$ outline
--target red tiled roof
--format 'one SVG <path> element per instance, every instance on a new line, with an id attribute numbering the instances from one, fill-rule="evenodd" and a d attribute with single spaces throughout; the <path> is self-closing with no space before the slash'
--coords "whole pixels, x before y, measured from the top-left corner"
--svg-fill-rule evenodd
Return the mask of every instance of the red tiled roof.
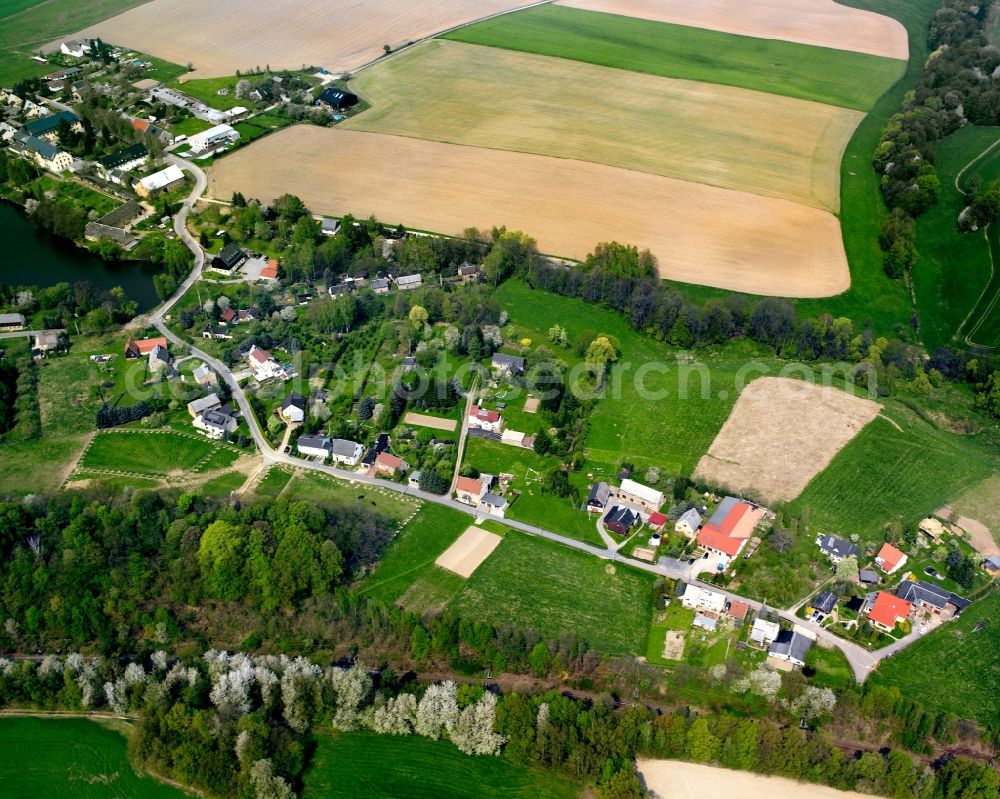
<path id="1" fill-rule="evenodd" d="M 738 600 L 733 600 L 730 605 L 728 612 L 728 615 L 736 619 L 741 620 L 745 619 L 746 616 L 750 609 L 750 606 L 745 602 Z"/>
<path id="2" fill-rule="evenodd" d="M 226 322 L 232 321 L 236 316 L 236 312 L 231 308 L 227 308 L 221 315 L 222 320 Z"/>
<path id="3" fill-rule="evenodd" d="M 134 342 L 140 354 L 144 355 L 148 354 L 159 345 L 165 348 L 168 346 L 166 337 L 157 337 L 137 340 L 133 339 L 125 346 L 128 348 L 129 344 Z"/>
<path id="4" fill-rule="evenodd" d="M 260 278 L 277 278 L 277 274 L 278 262 L 273 259 L 269 259 L 266 266 L 261 269 L 260 274 Z"/>
<path id="5" fill-rule="evenodd" d="M 501 419 L 500 414 L 495 411 L 491 411 L 481 408 L 477 405 L 472 405 L 470 409 L 469 415 L 483 421 L 490 423 L 495 423 Z"/>
<path id="6" fill-rule="evenodd" d="M 477 496 L 482 492 L 482 484 L 480 480 L 472 478 L 463 477 L 459 477 L 456 486 L 456 491 L 471 494 Z"/>
<path id="7" fill-rule="evenodd" d="M 658 527 L 663 525 L 667 522 L 667 518 L 663 513 L 655 512 L 649 517 L 649 521 L 650 525 Z"/>
<path id="8" fill-rule="evenodd" d="M 869 615 L 870 619 L 888 628 L 894 627 L 898 619 L 907 617 L 912 607 L 911 603 L 904 600 L 886 591 L 880 591 Z"/>
<path id="9" fill-rule="evenodd" d="M 135 119 L 132 123 L 133 129 L 139 132 L 145 132 L 149 129 L 150 124 L 148 120 L 140 119 Z"/>
<path id="10" fill-rule="evenodd" d="M 260 348 L 250 351 L 250 356 L 255 360 L 262 364 L 272 359 L 271 354 L 267 351 Z"/>
<path id="11" fill-rule="evenodd" d="M 885 543 L 876 557 L 881 561 L 881 566 L 884 571 L 890 572 L 894 570 L 905 555 L 900 550 L 888 543 Z"/>
<path id="12" fill-rule="evenodd" d="M 731 557 L 735 557 L 744 543 L 746 539 L 732 538 L 723 534 L 711 526 L 706 526 L 700 532 L 697 539 L 699 544 L 708 548 L 719 551 Z"/>
<path id="13" fill-rule="evenodd" d="M 397 469 L 401 468 L 403 462 L 399 457 L 386 452 L 380 452 L 376 458 L 375 463 L 379 465 L 393 469 Z"/>

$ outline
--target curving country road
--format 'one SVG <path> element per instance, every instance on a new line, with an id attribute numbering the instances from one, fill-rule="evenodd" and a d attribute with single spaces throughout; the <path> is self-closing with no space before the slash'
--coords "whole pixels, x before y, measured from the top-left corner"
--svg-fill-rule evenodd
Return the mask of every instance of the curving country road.
<path id="1" fill-rule="evenodd" d="M 484 517 L 477 509 L 442 495 L 433 494 L 401 484 L 305 459 L 285 453 L 270 446 L 243 390 L 225 364 L 174 334 L 165 323 L 165 316 L 201 275 L 204 266 L 205 256 L 196 239 L 190 235 L 186 225 L 188 214 L 207 187 L 207 180 L 203 171 L 191 162 L 169 154 L 166 159 L 194 176 L 195 186 L 174 218 L 174 231 L 195 256 L 195 263 L 191 273 L 174 294 L 149 316 L 149 321 L 171 342 L 201 359 L 220 375 L 226 383 L 244 418 L 265 465 L 281 464 L 316 471 L 357 484 L 373 485 L 453 509 L 478 518 Z M 757 612 L 763 604 L 691 577 L 686 563 L 669 559 L 663 564 L 654 564 L 619 555 L 614 540 L 604 534 L 607 547 L 601 548 L 530 524 L 504 518 L 504 525 L 604 559 L 622 563 L 640 570 L 675 580 L 685 580 L 746 603 Z M 871 652 L 857 644 L 837 636 L 816 624 L 796 617 L 791 611 L 768 607 L 782 619 L 808 629 L 829 645 L 836 647 L 844 653 L 858 682 L 863 682 L 879 662 L 915 640 L 916 632 L 876 652 Z M 462 441 L 468 426 L 463 420 Z"/>

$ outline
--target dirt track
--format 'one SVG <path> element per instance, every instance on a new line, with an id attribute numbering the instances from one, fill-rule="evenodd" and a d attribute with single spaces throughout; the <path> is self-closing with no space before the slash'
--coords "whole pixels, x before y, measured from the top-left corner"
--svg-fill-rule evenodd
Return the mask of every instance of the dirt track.
<path id="1" fill-rule="evenodd" d="M 300 196 L 313 212 L 340 215 L 350 212 L 362 219 L 372 214 L 388 223 L 454 235 L 473 225 L 488 230 L 499 224 L 534 235 L 542 252 L 581 259 L 599 242 L 617 240 L 650 249 L 658 258 L 662 277 L 751 293 L 792 297 L 826 297 L 848 289 L 850 278 L 838 220 L 832 214 L 796 203 L 579 161 L 451 145 L 393 136 L 296 125 L 219 160 L 209 171 L 209 192 L 216 198 L 230 198 L 235 190 L 267 202 L 288 191 Z"/>
<path id="2" fill-rule="evenodd" d="M 830 0 L 678 0 L 558 0 L 559 5 L 704 28 L 760 38 L 778 39 L 805 44 L 846 50 L 906 60 L 908 56 L 907 34 L 902 25 L 892 18 L 840 4 Z"/>

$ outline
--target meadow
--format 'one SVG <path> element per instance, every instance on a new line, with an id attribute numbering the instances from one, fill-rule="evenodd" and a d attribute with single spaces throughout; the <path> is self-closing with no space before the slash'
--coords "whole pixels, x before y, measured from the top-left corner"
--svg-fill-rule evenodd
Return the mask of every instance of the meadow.
<path id="1" fill-rule="evenodd" d="M 96 435 L 80 460 L 80 469 L 120 471 L 153 476 L 163 476 L 175 473 L 192 471 L 216 452 L 222 445 L 194 435 L 158 430 L 102 432 Z"/>
<path id="2" fill-rule="evenodd" d="M 341 799 L 394 799 L 405 795 L 409 799 L 559 799 L 572 799 L 580 794 L 580 787 L 550 770 L 529 768 L 513 764 L 502 758 L 466 756 L 447 740 L 434 741 L 420 736 L 395 736 L 352 733 L 317 736 L 317 746 L 312 763 L 304 778 L 303 799 L 337 796 Z"/>
<path id="3" fill-rule="evenodd" d="M 1000 544 L 1000 475 L 994 474 L 985 480 L 970 486 L 956 498 L 949 502 L 950 507 L 960 515 L 974 519 L 987 526 L 991 531 L 995 540 Z"/>
<path id="4" fill-rule="evenodd" d="M 210 196 L 228 200 L 235 191 L 267 201 L 291 190 L 314 212 L 340 216 L 348 209 L 360 219 L 372 215 L 391 224 L 402 223 L 414 229 L 457 235 L 470 226 L 488 230 L 498 225 L 532 234 L 543 252 L 582 260 L 599 241 L 618 240 L 650 249 L 660 260 L 660 277 L 740 291 L 791 297 L 829 297 L 849 288 L 850 278 L 837 219 L 831 214 L 802 204 L 596 164 L 379 134 L 297 125 L 259 140 L 216 162 L 208 172 Z M 316 152 L 337 152 L 337 158 L 314 158 Z"/>
<path id="5" fill-rule="evenodd" d="M 727 85 L 864 111 L 868 110 L 905 71 L 905 62 L 894 59 L 767 38 L 759 38 L 556 5 L 543 5 L 477 23 L 445 35 L 445 39 L 544 55 L 659 76 Z"/>
<path id="6" fill-rule="evenodd" d="M 878 685 L 897 686 L 904 695 L 926 708 L 976 720 L 985 725 L 996 726 L 1000 719 L 1000 592 L 995 590 L 965 610 L 957 621 L 946 624 L 882 663 L 870 679 Z M 946 664 L 947 678 L 942 680 L 942 664 Z"/>
<path id="7" fill-rule="evenodd" d="M 5 754 L 0 760 L 0 785 L 5 796 L 59 797 L 72 796 L 76 799 L 180 799 L 190 795 L 160 782 L 147 775 L 138 775 L 127 760 L 125 737 L 116 730 L 86 719 L 54 719 L 9 717 L 0 719 L 0 750 Z"/>
<path id="8" fill-rule="evenodd" d="M 271 467 L 264 476 L 257 484 L 255 490 L 255 494 L 276 498 L 290 481 L 293 477 L 293 471 L 279 467 Z"/>
<path id="9" fill-rule="evenodd" d="M 484 564 L 475 572 L 449 606 L 460 616 L 495 624 L 509 624 L 536 629 L 546 638 L 556 638 L 568 633 L 574 633 L 586 639 L 593 648 L 608 654 L 644 653 L 650 622 L 653 575 L 632 570 L 546 540 L 511 531 Z"/>
<path id="10" fill-rule="evenodd" d="M 580 160 L 793 201 L 835 212 L 839 206 L 839 164 L 848 140 L 863 116 L 861 112 L 716 84 L 689 82 L 556 58 L 447 41 L 426 42 L 358 74 L 350 84 L 373 107 L 343 124 L 349 129 L 392 134 L 458 144 Z"/>
<path id="11" fill-rule="evenodd" d="M 395 521 L 400 522 L 409 517 L 420 505 L 419 501 L 379 487 L 359 484 L 354 484 L 313 471 L 298 471 L 294 476 L 282 496 L 292 501 L 302 501 L 323 506 L 332 509 L 348 506 L 371 509 Z"/>

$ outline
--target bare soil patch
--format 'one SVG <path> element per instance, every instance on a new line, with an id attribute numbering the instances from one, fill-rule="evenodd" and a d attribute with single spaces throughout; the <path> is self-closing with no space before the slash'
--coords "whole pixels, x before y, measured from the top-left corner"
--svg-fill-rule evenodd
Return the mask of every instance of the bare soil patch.
<path id="1" fill-rule="evenodd" d="M 994 544 L 1000 544 L 1000 475 L 994 475 L 970 487 L 962 494 L 950 503 L 950 507 L 959 515 L 969 520 L 976 520 L 991 533 Z M 972 530 L 959 522 L 957 524 L 975 535 Z M 983 542 L 985 548 L 988 544 L 984 537 Z"/>
<path id="2" fill-rule="evenodd" d="M 472 526 L 467 529 L 447 550 L 438 557 L 435 563 L 441 567 L 466 578 L 470 577 L 502 541 L 502 536 Z"/>
<path id="3" fill-rule="evenodd" d="M 453 420 L 446 419 L 412 412 L 407 412 L 404 418 L 404 423 L 446 431 L 454 431 L 458 423 Z"/>
<path id="4" fill-rule="evenodd" d="M 427 0 L 417 3 L 398 0 L 366 0 L 332 4 L 326 0 L 274 0 L 251 3 L 200 3 L 193 0 L 155 0 L 85 29 L 78 36 L 97 36 L 179 64 L 194 63 L 194 77 L 226 76 L 267 64 L 273 69 L 296 69 L 313 65 L 337 72 L 352 70 L 383 55 L 385 43 L 394 48 L 477 19 L 526 4 L 517 0 Z"/>
<path id="5" fill-rule="evenodd" d="M 738 796 L 742 799 L 772 799 L 777 796 L 783 799 L 864 799 L 867 795 L 855 792 L 841 791 L 825 786 L 802 782 L 780 777 L 774 777 L 681 761 L 667 760 L 649 760 L 638 758 L 637 769 L 654 799 L 714 799 L 720 796 Z"/>
<path id="6" fill-rule="evenodd" d="M 350 84 L 374 106 L 343 123 L 346 128 L 592 162 L 795 201 L 836 212 L 839 208 L 841 162 L 846 145 L 864 114 L 859 111 L 723 85 L 667 78 L 552 57 L 435 39 L 361 73 Z"/>
<path id="7" fill-rule="evenodd" d="M 685 649 L 686 631 L 670 630 L 666 633 L 662 655 L 664 659 L 673 660 L 681 660 Z"/>
<path id="8" fill-rule="evenodd" d="M 538 398 L 530 397 L 525 400 L 524 407 L 524 411 L 527 413 L 537 413 L 541 400 Z"/>
<path id="9" fill-rule="evenodd" d="M 787 378 L 763 377 L 753 381 L 742 392 L 730 416 L 695 469 L 695 477 L 733 491 L 757 494 L 767 501 L 790 501 L 799 495 L 811 479 L 826 467 L 837 453 L 867 424 L 878 415 L 881 405 L 873 401 L 855 396 L 839 389 Z"/>
<path id="10" fill-rule="evenodd" d="M 838 220 L 832 214 L 796 203 L 579 161 L 451 145 L 415 139 L 302 125 L 266 137 L 220 160 L 209 169 L 209 190 L 215 198 L 230 198 L 235 190 L 267 202 L 289 191 L 299 196 L 314 213 L 368 216 L 455 236 L 471 225 L 488 230 L 497 224 L 535 236 L 543 252 L 582 260 L 597 242 L 615 240 L 650 249 L 659 258 L 661 277 L 755 294 L 791 297 L 826 297 L 844 292 L 851 283 Z"/>
<path id="11" fill-rule="evenodd" d="M 559 5 L 697 27 L 766 39 L 774 39 L 858 52 L 906 60 L 909 56 L 906 30 L 899 22 L 889 17 L 843 5 L 832 0 L 756 0 L 750 3 L 743 0 L 556 0 Z"/>

